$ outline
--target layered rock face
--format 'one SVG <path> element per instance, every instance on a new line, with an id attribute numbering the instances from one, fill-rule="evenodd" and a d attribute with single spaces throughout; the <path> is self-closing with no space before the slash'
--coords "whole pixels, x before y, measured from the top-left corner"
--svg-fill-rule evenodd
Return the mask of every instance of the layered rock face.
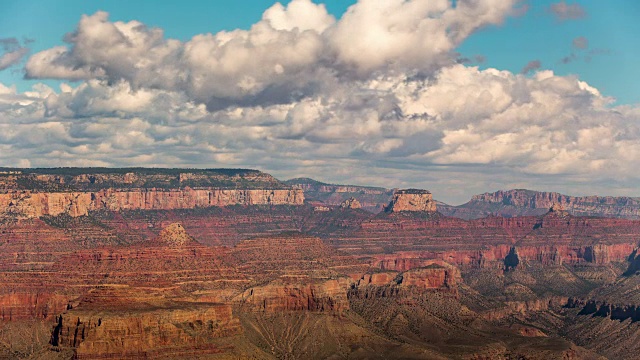
<path id="1" fill-rule="evenodd" d="M 294 189 L 280 182 L 271 176 L 254 170 L 193 170 L 189 172 L 173 169 L 141 169 L 137 172 L 120 169 L 60 169 L 28 170 L 0 173 L 0 216 L 18 218 L 37 218 L 43 216 L 69 215 L 73 217 L 84 216 L 93 211 L 158 210 L 187 209 L 235 205 L 301 205 L 305 202 L 302 189 Z"/>
<path id="2" fill-rule="evenodd" d="M 352 254 L 370 254 L 374 260 L 373 264 L 383 268 L 404 271 L 408 267 L 425 266 L 423 260 L 438 259 L 467 268 L 504 268 L 504 260 L 514 247 L 520 264 L 537 263 L 548 266 L 559 266 L 565 264 L 588 264 L 601 265 L 626 261 L 636 247 L 640 232 L 640 223 L 631 220 L 575 217 L 556 210 L 541 217 L 529 217 L 511 218 L 493 217 L 468 221 L 422 212 L 405 212 L 381 214 L 361 223 L 360 228 L 331 239 L 337 248 Z"/>
<path id="3" fill-rule="evenodd" d="M 455 289 L 457 283 L 461 278 L 459 271 L 454 267 L 450 265 L 444 266 L 434 263 L 426 267 L 413 269 L 403 273 L 401 279 L 400 284 L 406 286 L 415 286 L 426 289 L 441 289 L 439 288 Z"/>
<path id="4" fill-rule="evenodd" d="M 350 279 L 343 277 L 336 279 L 314 279 L 302 278 L 298 279 L 285 278 L 274 281 L 267 285 L 254 287 L 246 291 L 242 297 L 243 303 L 261 311 L 274 313 L 285 311 L 313 311 L 337 313 L 341 313 L 349 308 L 346 292 L 351 283 Z"/>
<path id="5" fill-rule="evenodd" d="M 579 216 L 592 216 L 640 219 L 640 198 L 625 197 L 593 196 L 574 197 L 554 192 L 545 192 L 517 189 L 518 190 L 499 191 L 492 193 L 487 193 L 473 196 L 470 202 L 459 206 L 441 206 L 440 210 L 443 214 L 467 219 L 480 218 L 492 214 L 504 216 L 523 216 L 544 214 L 553 204 L 558 204 L 571 214 Z"/>
<path id="6" fill-rule="evenodd" d="M 404 211 L 421 212 L 436 212 L 436 203 L 433 199 L 431 193 L 425 190 L 408 189 L 406 190 L 398 190 L 395 192 L 391 201 L 385 209 L 386 212 L 400 212 Z"/>
<path id="7" fill-rule="evenodd" d="M 91 211 L 107 210 L 112 211 L 139 210 L 158 210 L 189 209 L 218 206 L 243 205 L 291 205 L 298 206 L 304 204 L 304 195 L 301 189 L 281 190 L 267 190 L 197 189 L 185 188 L 183 189 L 150 189 L 128 190 L 110 189 L 93 192 L 75 192 L 49 193 L 25 191 L 11 191 L 0 194 L 0 214 L 11 215 L 21 218 L 36 218 L 46 215 L 55 216 L 66 214 L 74 217 L 87 215 Z"/>
<path id="8" fill-rule="evenodd" d="M 112 359 L 173 357 L 186 358 L 190 356 L 201 356 L 214 353 L 222 353 L 225 349 L 211 342 L 212 339 L 234 336 L 242 333 L 239 320 L 233 317 L 231 305 L 213 304 L 194 304 L 175 308 L 152 307 L 129 310 L 124 307 L 120 309 L 69 312 L 59 316 L 51 337 L 51 346 L 75 349 L 75 359 Z"/>

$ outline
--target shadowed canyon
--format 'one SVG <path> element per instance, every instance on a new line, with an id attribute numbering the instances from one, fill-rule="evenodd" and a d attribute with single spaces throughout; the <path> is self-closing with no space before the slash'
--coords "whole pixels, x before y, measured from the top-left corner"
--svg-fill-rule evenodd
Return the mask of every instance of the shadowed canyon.
<path id="1" fill-rule="evenodd" d="M 640 352 L 640 219 L 640 202 L 636 198 L 578 197 L 524 190 L 502 191 L 475 196 L 468 204 L 452 206 L 437 202 L 429 191 L 326 184 L 305 178 L 282 181 L 256 170 L 228 169 L 145 169 L 63 168 L 59 169 L 1 169 L 0 178 L 0 358 L 19 359 L 465 359 L 637 359 Z"/>

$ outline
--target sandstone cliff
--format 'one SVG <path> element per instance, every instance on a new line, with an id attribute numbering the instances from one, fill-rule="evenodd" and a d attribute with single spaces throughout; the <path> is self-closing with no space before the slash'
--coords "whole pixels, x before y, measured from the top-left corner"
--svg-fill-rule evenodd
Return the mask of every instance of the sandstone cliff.
<path id="1" fill-rule="evenodd" d="M 26 190 L 8 191 L 0 194 L 0 214 L 14 216 L 20 218 L 36 218 L 45 215 L 55 216 L 65 214 L 75 217 L 86 215 L 91 211 L 98 210 L 120 211 L 125 210 L 164 210 L 200 208 L 218 206 L 243 205 L 302 205 L 304 201 L 304 195 L 301 189 L 218 189 L 214 188 L 200 189 L 187 188 L 177 189 L 134 189 L 130 190 L 116 189 L 107 189 L 94 192 L 37 192 Z"/>
<path id="2" fill-rule="evenodd" d="M 251 306 L 255 309 L 268 312 L 295 311 L 311 311 L 340 313 L 349 309 L 347 291 L 351 282 L 348 278 L 331 279 L 287 278 L 279 279 L 263 286 L 254 287 L 245 291 L 242 297 L 242 303 Z"/>
<path id="3" fill-rule="evenodd" d="M 385 209 L 386 212 L 399 212 L 403 211 L 422 212 L 436 212 L 436 203 L 433 199 L 431 193 L 425 190 L 408 189 L 406 190 L 398 190 L 395 192 L 391 201 Z"/>

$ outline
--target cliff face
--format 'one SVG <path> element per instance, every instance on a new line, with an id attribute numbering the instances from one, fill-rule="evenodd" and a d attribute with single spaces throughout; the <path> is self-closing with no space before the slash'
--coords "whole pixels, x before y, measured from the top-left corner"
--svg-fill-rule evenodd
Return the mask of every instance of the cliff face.
<path id="1" fill-rule="evenodd" d="M 264 286 L 260 286 L 249 289 L 242 295 L 242 302 L 260 311 L 272 312 L 291 311 L 313 311 L 339 313 L 349 309 L 348 300 L 346 294 L 351 282 L 348 278 L 339 278 L 337 279 L 301 279 L 297 281 L 290 279 L 285 279 L 274 281 Z"/>
<path id="2" fill-rule="evenodd" d="M 114 359 L 133 358 L 148 358 L 166 357 L 172 354 L 183 356 L 188 355 L 194 356 L 224 352 L 218 346 L 199 339 L 212 339 L 236 335 L 242 333 L 239 320 L 233 317 L 231 305 L 211 304 L 188 306 L 182 309 L 158 308 L 140 309 L 135 313 L 122 309 L 122 311 L 81 311 L 62 314 L 57 319 L 57 324 L 52 332 L 51 343 L 54 347 L 75 348 L 75 358 L 79 359 L 88 358 Z"/>
<path id="3" fill-rule="evenodd" d="M 164 190 L 152 188 L 131 190 L 107 189 L 94 192 L 52 192 L 10 191 L 0 194 L 0 214 L 11 215 L 21 218 L 35 218 L 45 215 L 55 216 L 65 214 L 75 217 L 85 215 L 94 210 L 109 210 L 113 211 L 130 210 L 165 210 L 198 208 L 218 206 L 241 205 L 302 205 L 304 201 L 304 195 L 301 189 L 280 190 L 252 189 L 193 189 L 189 188 Z"/>
<path id="4" fill-rule="evenodd" d="M 443 206 L 439 208 L 444 215 L 470 219 L 484 217 L 490 214 L 505 216 L 539 215 L 545 213 L 553 204 L 557 204 L 573 215 L 586 216 L 612 217 L 634 219 L 640 219 L 640 198 L 600 196 L 593 196 L 575 197 L 553 192 L 542 192 L 517 189 L 519 190 L 500 191 L 472 196 L 471 202 L 458 206 Z"/>
<path id="5" fill-rule="evenodd" d="M 390 212 L 412 211 L 413 212 L 436 212 L 436 203 L 433 199 L 431 193 L 425 190 L 407 189 L 409 190 L 399 190 L 395 192 L 389 205 L 385 209 L 385 211 Z"/>

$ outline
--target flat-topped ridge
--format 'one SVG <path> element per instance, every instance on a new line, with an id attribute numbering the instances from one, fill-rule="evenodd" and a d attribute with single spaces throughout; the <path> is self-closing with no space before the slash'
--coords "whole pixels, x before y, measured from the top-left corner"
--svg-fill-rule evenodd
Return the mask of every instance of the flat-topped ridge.
<path id="1" fill-rule="evenodd" d="M 191 188 L 210 187 L 230 189 L 291 189 L 292 187 L 281 182 L 269 174 L 257 170 L 245 169 L 195 169 L 163 168 L 49 168 L 27 169 L 0 168 L 0 190 L 61 191 L 93 191 L 110 188 L 124 189 L 143 188 L 159 188 L 163 189 L 191 187 Z"/>
<path id="2" fill-rule="evenodd" d="M 426 190 L 414 189 L 399 189 L 401 190 L 396 190 L 390 203 L 385 209 L 385 212 L 399 212 L 403 211 L 420 212 L 427 212 L 431 213 L 436 212 L 436 202 L 434 201 L 430 192 Z"/>

